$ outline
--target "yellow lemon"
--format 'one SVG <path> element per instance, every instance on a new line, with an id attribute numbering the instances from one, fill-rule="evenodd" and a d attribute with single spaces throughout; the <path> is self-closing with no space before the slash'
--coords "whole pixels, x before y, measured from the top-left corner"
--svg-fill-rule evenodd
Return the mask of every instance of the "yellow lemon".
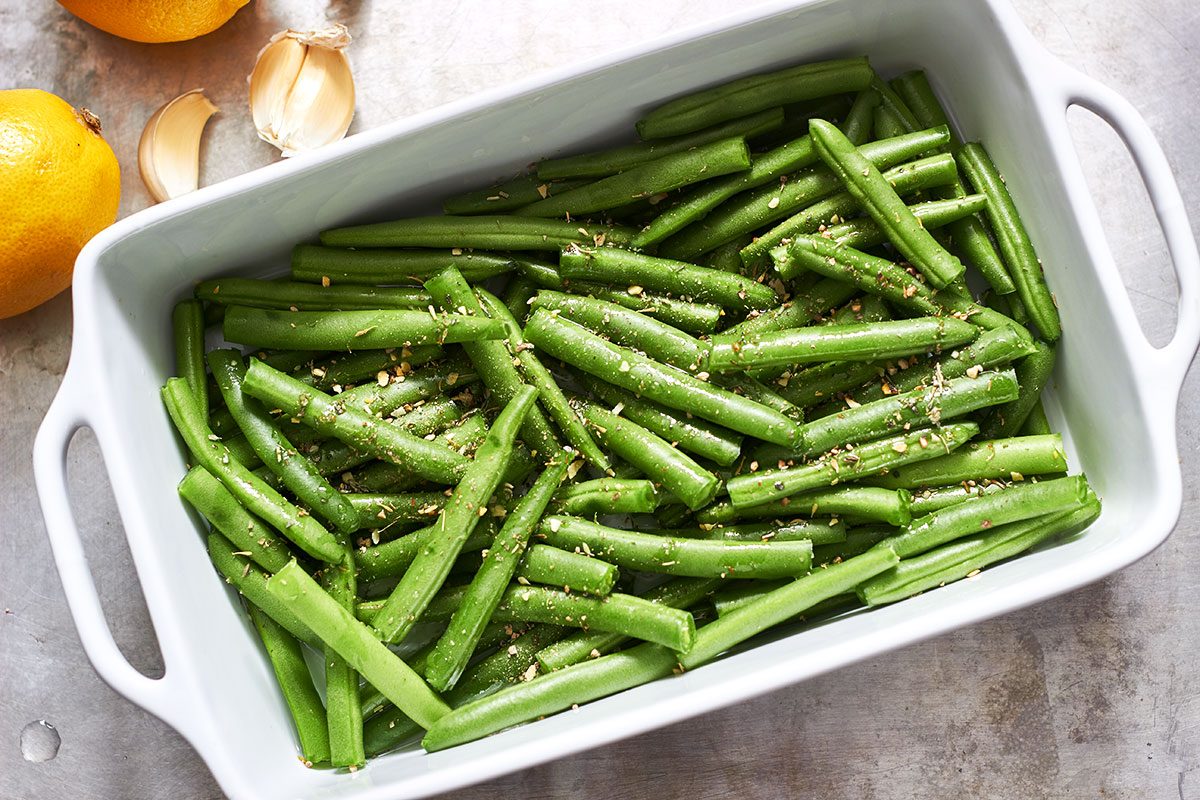
<path id="1" fill-rule="evenodd" d="M 59 97 L 37 89 L 0 90 L 0 197 L 6 198 L 4 214 L 0 214 L 0 319 L 20 314 L 53 297 L 70 285 L 75 258 L 86 242 L 116 219 L 120 195 L 119 167 L 113 151 L 100 135 L 100 121 L 85 109 L 76 110 Z"/>
<path id="2" fill-rule="evenodd" d="M 146 43 L 158 43 L 188 40 L 214 31 L 230 19 L 249 0 L 59 0 L 60 4 L 77 17 L 104 31 L 123 38 Z"/>

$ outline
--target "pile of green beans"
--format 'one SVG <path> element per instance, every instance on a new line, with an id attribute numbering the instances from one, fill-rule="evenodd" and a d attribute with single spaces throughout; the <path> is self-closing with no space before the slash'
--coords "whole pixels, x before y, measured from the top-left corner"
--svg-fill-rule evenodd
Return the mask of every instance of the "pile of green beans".
<path id="1" fill-rule="evenodd" d="M 172 312 L 176 366 L 161 393 L 191 465 L 178 493 L 208 524 L 206 545 L 217 574 L 239 594 L 282 690 L 304 764 L 351 770 L 420 736 L 428 751 L 442 749 L 703 664 L 768 629 L 904 600 L 1082 530 L 1101 514 L 1100 499 L 1070 464 L 1044 393 L 1053 384 L 1061 330 L 1057 307 L 1015 202 L 983 144 L 962 142 L 921 72 L 885 82 L 864 58 L 846 58 L 752 76 L 672 100 L 637 122 L 639 141 L 599 152 L 554 154 L 527 173 L 445 199 L 444 214 L 338 228 L 294 249 L 289 274 L 273 280 L 223 275 L 200 283 Z M 992 289 L 986 304 L 971 294 L 976 283 Z"/>

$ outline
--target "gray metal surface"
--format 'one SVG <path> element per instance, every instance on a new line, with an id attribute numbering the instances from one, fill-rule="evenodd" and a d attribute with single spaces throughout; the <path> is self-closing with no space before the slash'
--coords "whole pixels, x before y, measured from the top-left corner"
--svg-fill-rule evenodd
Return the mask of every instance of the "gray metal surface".
<path id="1" fill-rule="evenodd" d="M 893 798 L 959 796 L 982 798 L 1200 798 L 1200 676 L 1196 670 L 1200 460 L 1197 454 L 1199 375 L 1186 386 L 1178 424 L 1185 481 L 1183 518 L 1165 547 L 1111 579 L 1025 611 L 886 655 L 730 709 L 460 792 L 456 797 L 791 798 Z M 136 171 L 136 145 L 143 123 L 159 104 L 185 90 L 203 86 L 223 110 L 206 139 L 202 180 L 209 183 L 273 161 L 273 150 L 254 138 L 245 108 L 245 77 L 259 48 L 275 30 L 339 18 L 358 37 L 351 51 L 360 92 L 355 131 L 558 64 L 598 53 L 722 13 L 722 0 L 620 0 L 590 5 L 536 0 L 384 3 L 257 0 L 216 34 L 182 45 L 145 46 L 117 40 L 81 24 L 49 0 L 0 0 L 0 88 L 36 85 L 98 112 L 122 165 L 123 216 L 149 203 Z M 34 312 L 0 323 L 0 798 L 219 798 L 220 792 L 202 762 L 178 735 L 113 692 L 93 672 L 79 645 L 49 553 L 33 489 L 30 455 L 34 434 L 66 367 L 70 338 L 70 299 L 65 294 Z M 1126 95 L 1149 120 L 1174 166 L 1193 217 L 1200 220 L 1200 140 L 1197 136 L 1200 8 L 1187 0 L 1018 0 L 1019 11 L 1038 38 L 1062 58 Z M 1080 150 L 1136 308 L 1153 339 L 1164 342 L 1173 328 L 1175 288 L 1156 226 L 1127 157 L 1110 132 L 1083 112 L 1072 112 Z M 71 453 L 75 508 L 87 537 L 91 564 L 117 640 L 136 665 L 152 673 L 161 666 L 94 440 L 85 431 Z M 39 720 L 47 720 L 61 736 L 61 749 L 49 759 L 53 738 Z"/>

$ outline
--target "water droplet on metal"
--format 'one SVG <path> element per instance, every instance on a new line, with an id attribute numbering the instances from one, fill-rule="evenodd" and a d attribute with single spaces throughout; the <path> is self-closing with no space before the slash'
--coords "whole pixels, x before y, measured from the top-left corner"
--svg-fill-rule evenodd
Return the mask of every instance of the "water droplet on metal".
<path id="1" fill-rule="evenodd" d="M 25 726 L 21 732 L 20 739 L 21 752 L 25 760 L 32 762 L 44 762 L 55 758 L 61 745 L 61 738 L 55 727 L 45 720 L 37 720 Z"/>

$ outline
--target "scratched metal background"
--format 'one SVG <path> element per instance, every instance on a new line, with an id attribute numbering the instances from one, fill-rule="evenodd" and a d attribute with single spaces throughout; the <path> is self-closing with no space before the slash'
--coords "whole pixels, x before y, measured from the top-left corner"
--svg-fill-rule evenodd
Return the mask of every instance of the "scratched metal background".
<path id="1" fill-rule="evenodd" d="M 461 798 L 598 796 L 615 798 L 818 797 L 824 800 L 961 796 L 980 798 L 1200 798 L 1200 698 L 1197 546 L 1200 542 L 1197 376 L 1185 389 L 1179 428 L 1185 474 L 1184 513 L 1179 529 L 1161 550 L 1110 580 L 1029 610 L 908 648 L 727 710 L 463 791 Z M 0 0 L 0 88 L 39 86 L 98 112 L 123 167 L 123 216 L 149 203 L 135 168 L 136 142 L 146 118 L 159 104 L 185 90 L 203 86 L 224 112 L 209 125 L 201 176 L 207 184 L 273 161 L 274 151 L 254 138 L 245 108 L 245 76 L 259 47 L 276 30 L 332 18 L 346 22 L 358 37 L 351 51 L 360 90 L 356 131 L 466 94 L 722 13 L 722 0 L 613 0 L 599 5 L 549 0 L 412 0 L 396 3 L 257 0 L 216 34 L 185 44 L 146 46 L 111 38 L 74 19 L 49 0 Z M 66 294 L 33 312 L 0 325 L 0 800 L 59 797 L 208 799 L 222 796 L 202 762 L 179 736 L 118 696 L 97 678 L 80 649 L 48 551 L 33 491 L 30 456 L 34 433 L 67 365 L 71 303 Z M 1064 59 L 1125 94 L 1149 120 L 1175 167 L 1194 218 L 1200 218 L 1200 140 L 1197 136 L 1200 8 L 1188 0 L 1017 0 L 1018 10 L 1040 40 Z M 1082 111 L 1072 115 L 1089 177 L 1142 322 L 1155 340 L 1165 341 L 1173 327 L 1175 288 L 1145 196 L 1113 134 Z M 72 447 L 72 484 L 92 563 L 116 638 L 135 665 L 152 673 L 161 666 L 93 438 L 84 432 Z M 57 758 L 37 764 L 23 759 L 19 744 L 21 728 L 40 718 L 51 721 L 63 738 Z"/>

